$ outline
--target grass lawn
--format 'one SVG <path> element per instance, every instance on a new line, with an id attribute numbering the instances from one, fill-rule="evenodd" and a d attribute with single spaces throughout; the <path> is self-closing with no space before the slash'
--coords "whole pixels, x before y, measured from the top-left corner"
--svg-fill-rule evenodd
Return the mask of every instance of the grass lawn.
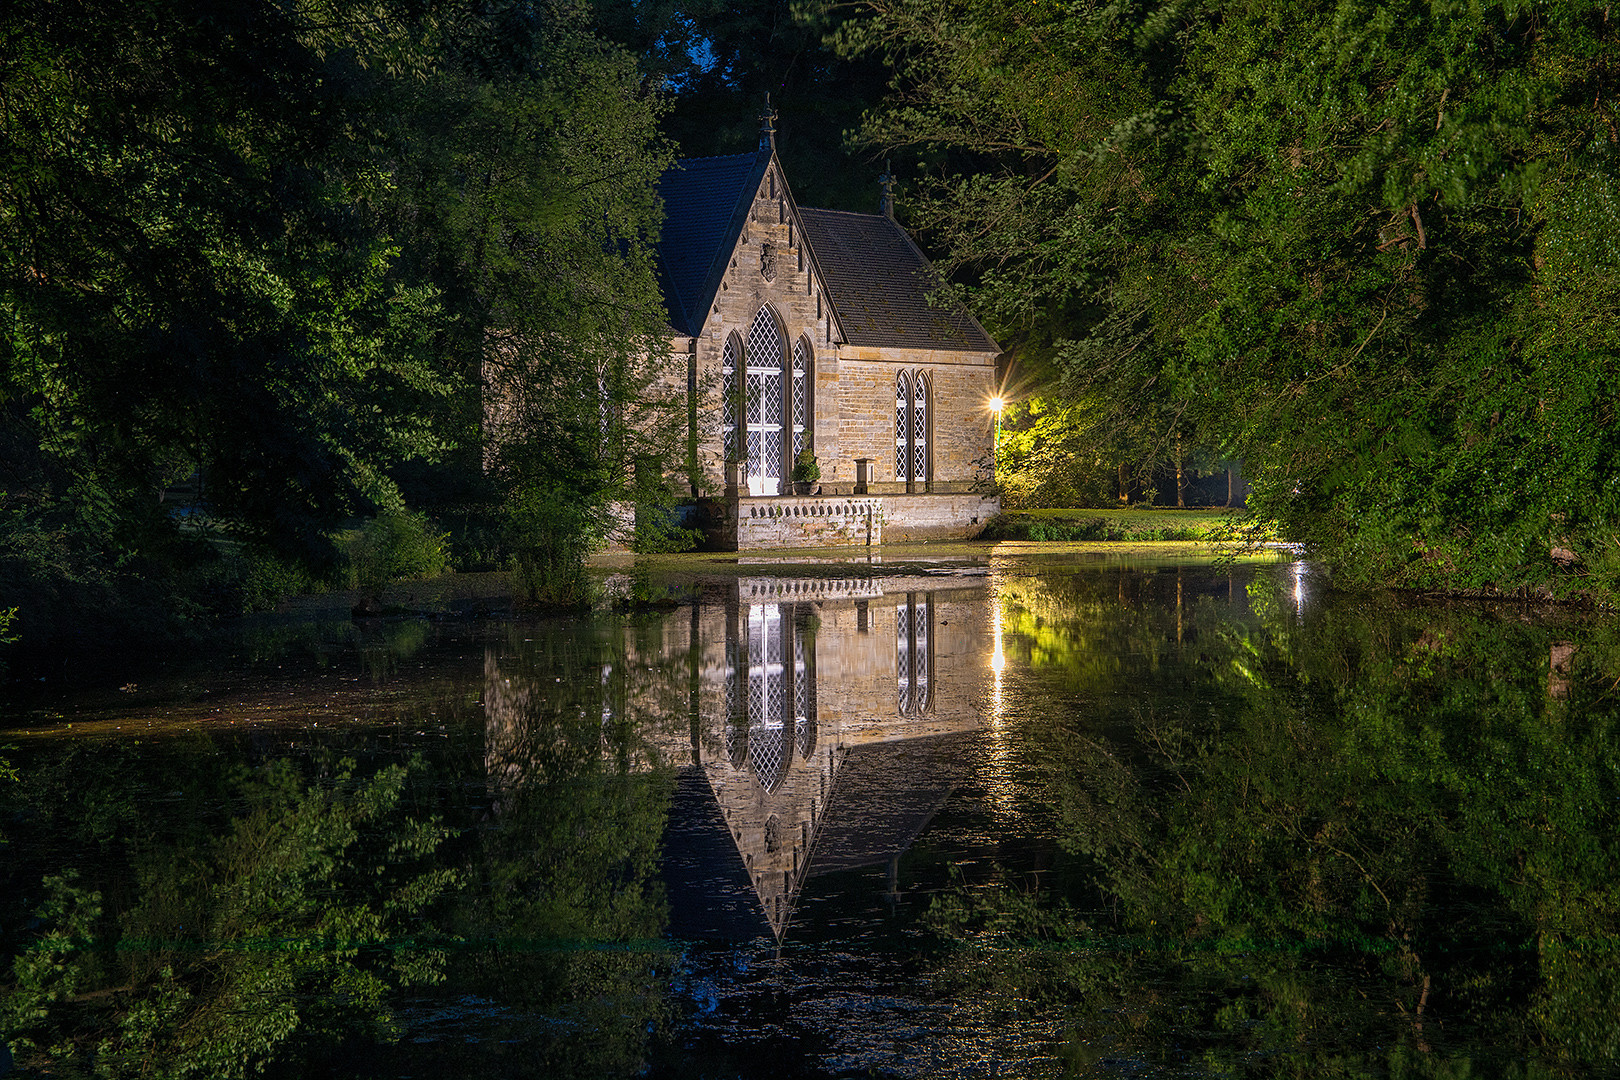
<path id="1" fill-rule="evenodd" d="M 980 539 L 995 540 L 1025 540 L 1041 542 L 1107 541 L 1266 541 L 1278 539 L 1270 523 L 1253 521 L 1242 512 L 1218 508 L 1183 510 L 1159 508 L 1133 509 L 1053 509 L 1008 511 L 994 517 Z"/>

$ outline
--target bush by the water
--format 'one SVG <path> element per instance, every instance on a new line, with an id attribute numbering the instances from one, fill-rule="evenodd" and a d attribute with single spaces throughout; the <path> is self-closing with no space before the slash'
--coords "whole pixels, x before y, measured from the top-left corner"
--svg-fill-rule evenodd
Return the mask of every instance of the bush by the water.
<path id="1" fill-rule="evenodd" d="M 344 562 L 343 574 L 347 588 L 375 591 L 394 581 L 417 580 L 438 576 L 449 568 L 449 537 L 423 514 L 402 509 L 385 511 L 357 528 L 339 534 L 338 543 Z"/>

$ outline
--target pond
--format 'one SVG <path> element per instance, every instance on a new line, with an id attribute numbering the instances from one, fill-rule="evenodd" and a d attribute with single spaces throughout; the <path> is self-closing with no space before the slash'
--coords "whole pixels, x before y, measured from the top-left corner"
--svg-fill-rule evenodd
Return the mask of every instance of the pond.
<path id="1" fill-rule="evenodd" d="M 261 624 L 219 659 L 115 689 L 57 693 L 13 705 L 2 741 L 19 778 L 0 784 L 0 915 L 10 973 L 0 1008 L 0 1071 L 19 1075 L 856 1077 L 1585 1076 L 1618 1072 L 1620 1018 L 1620 636 L 1613 623 L 1564 611 L 1335 594 L 1311 565 L 1151 564 L 1029 551 L 931 563 L 748 567 L 686 584 L 686 602 L 653 612 L 542 618 L 454 616 Z"/>

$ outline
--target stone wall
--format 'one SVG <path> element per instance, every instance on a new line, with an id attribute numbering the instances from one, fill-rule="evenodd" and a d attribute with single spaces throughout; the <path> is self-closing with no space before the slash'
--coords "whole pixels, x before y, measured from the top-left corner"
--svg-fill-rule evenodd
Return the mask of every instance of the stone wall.
<path id="1" fill-rule="evenodd" d="M 837 389 L 840 403 L 836 446 L 845 471 L 830 479 L 853 478 L 854 460 L 865 457 L 871 464 L 870 482 L 892 486 L 896 480 L 896 381 L 901 371 L 922 372 L 930 384 L 929 409 L 930 476 L 936 490 L 969 486 L 977 475 L 977 463 L 992 451 L 993 417 L 986 405 L 994 390 L 994 355 L 845 347 L 841 351 Z"/>
<path id="2" fill-rule="evenodd" d="M 883 543 L 972 538 L 1000 508 L 998 498 L 971 493 L 951 494 L 867 496 L 818 496 L 742 497 L 735 500 L 709 500 L 703 504 L 701 517 L 708 547 L 721 550 L 754 550 L 779 548 L 869 546 Z"/>
<path id="3" fill-rule="evenodd" d="M 888 495 L 881 498 L 884 541 L 890 543 L 930 540 L 970 538 L 977 535 L 999 510 L 999 497 L 971 493 L 955 494 L 907 495 Z"/>

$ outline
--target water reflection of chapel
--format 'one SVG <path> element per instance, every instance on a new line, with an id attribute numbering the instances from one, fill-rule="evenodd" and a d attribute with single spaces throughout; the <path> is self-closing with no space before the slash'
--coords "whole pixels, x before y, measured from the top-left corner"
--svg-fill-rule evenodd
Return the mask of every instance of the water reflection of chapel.
<path id="1" fill-rule="evenodd" d="M 801 886 L 817 874 L 890 864 L 907 849 L 969 766 L 958 738 L 981 727 L 981 691 L 991 652 L 989 602 L 976 581 L 912 579 L 743 579 L 718 603 L 701 604 L 662 622 L 649 638 L 645 627 L 628 631 L 618 667 L 604 663 L 600 672 L 603 726 L 627 715 L 642 717 L 647 760 L 681 765 L 677 803 L 666 838 L 666 858 L 676 934 L 732 937 L 787 933 Z M 492 649 L 485 664 L 486 766 L 503 784 L 525 783 L 526 757 L 540 751 L 529 728 L 553 690 L 528 676 L 523 660 Z"/>
<path id="2" fill-rule="evenodd" d="M 975 692 L 988 659 L 987 605 L 981 593 L 959 589 L 929 589 L 927 580 L 898 583 L 921 586 L 896 593 L 886 581 L 757 580 L 741 581 L 734 601 L 703 616 L 724 623 L 701 632 L 705 659 L 701 680 L 705 690 L 690 749 L 694 782 L 700 773 L 771 930 L 780 939 L 786 932 L 800 888 L 810 876 L 889 862 L 908 847 L 954 784 L 958 768 L 943 738 L 976 729 L 981 723 Z"/>

